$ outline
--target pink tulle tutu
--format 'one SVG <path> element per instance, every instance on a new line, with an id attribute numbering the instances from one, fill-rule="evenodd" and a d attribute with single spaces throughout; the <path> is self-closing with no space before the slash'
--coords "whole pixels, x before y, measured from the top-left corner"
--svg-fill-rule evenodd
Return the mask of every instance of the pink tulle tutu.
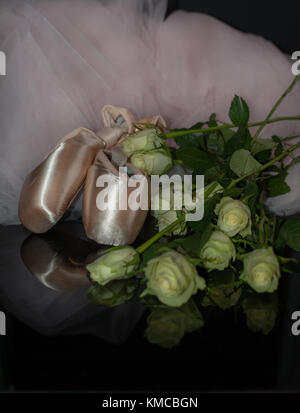
<path id="1" fill-rule="evenodd" d="M 179 11 L 174 13 L 165 20 L 166 1 L 149 0 L 111 1 L 81 0 L 0 0 L 0 50 L 5 52 L 7 59 L 7 76 L 0 76 L 1 169 L 0 174 L 0 224 L 19 223 L 17 213 L 19 193 L 26 176 L 54 146 L 60 138 L 77 127 L 85 127 L 97 131 L 102 125 L 100 113 L 103 106 L 109 104 L 128 107 L 133 111 L 137 119 L 159 113 L 165 118 L 169 127 L 187 127 L 198 121 L 206 120 L 213 111 L 219 120 L 228 121 L 228 107 L 234 94 L 240 95 L 248 102 L 251 112 L 250 122 L 263 120 L 271 107 L 292 80 L 291 65 L 287 58 L 271 43 L 254 35 L 242 33 L 209 16 Z M 292 189 L 290 193 L 267 201 L 270 208 L 279 214 L 290 214 L 300 210 L 300 191 L 297 187 L 300 169 L 299 164 L 291 168 L 287 181 Z M 296 135 L 300 133 L 300 123 L 286 121 L 269 125 L 264 129 L 263 137 Z M 300 89 L 299 84 L 276 111 L 276 116 L 299 115 Z"/>

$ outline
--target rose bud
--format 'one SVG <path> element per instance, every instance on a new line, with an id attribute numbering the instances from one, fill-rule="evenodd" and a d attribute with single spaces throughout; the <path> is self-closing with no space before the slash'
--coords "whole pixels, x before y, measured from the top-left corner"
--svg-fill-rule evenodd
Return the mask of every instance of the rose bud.
<path id="1" fill-rule="evenodd" d="M 127 246 L 122 247 L 118 247 L 104 254 L 91 263 L 87 265 L 87 269 L 90 273 L 90 277 L 92 280 L 100 285 L 104 285 L 113 280 L 125 278 L 129 274 L 135 270 L 138 266 L 139 262 L 139 256 L 133 247 Z"/>

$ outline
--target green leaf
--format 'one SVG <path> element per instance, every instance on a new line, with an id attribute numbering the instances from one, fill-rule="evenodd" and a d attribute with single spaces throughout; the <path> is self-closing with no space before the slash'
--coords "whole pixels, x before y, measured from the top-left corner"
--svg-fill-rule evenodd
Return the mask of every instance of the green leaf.
<path id="1" fill-rule="evenodd" d="M 200 139 L 197 135 L 193 134 L 190 134 L 188 135 L 176 137 L 174 138 L 176 143 L 179 147 L 183 149 L 184 148 L 196 147 L 200 148 Z"/>
<path id="2" fill-rule="evenodd" d="M 268 180 L 268 196 L 271 197 L 275 197 L 279 195 L 282 195 L 286 193 L 290 192 L 290 188 L 288 184 L 285 181 L 287 175 L 286 171 L 282 173 L 277 175 L 278 176 L 273 177 Z"/>
<path id="3" fill-rule="evenodd" d="M 240 150 L 235 151 L 232 156 L 230 160 L 230 167 L 233 172 L 238 176 L 242 176 L 251 172 L 253 172 L 258 169 L 261 165 L 251 154 L 248 150 L 242 149 L 238 149 Z"/>
<path id="4" fill-rule="evenodd" d="M 257 138 L 253 143 L 252 149 L 251 152 L 254 155 L 258 154 L 257 153 L 273 149 L 276 145 L 276 143 L 271 139 L 263 139 Z"/>
<path id="5" fill-rule="evenodd" d="M 250 149 L 251 143 L 251 136 L 249 131 L 248 128 L 242 127 L 240 127 L 234 135 L 226 142 L 225 147 L 225 154 L 230 155 L 237 150 L 242 148 L 246 149 Z"/>
<path id="6" fill-rule="evenodd" d="M 274 135 L 273 134 L 272 139 L 273 141 L 277 143 L 281 143 L 281 140 L 278 136 Z"/>
<path id="7" fill-rule="evenodd" d="M 222 130 L 221 131 L 221 132 L 224 138 L 225 142 L 228 142 L 236 132 L 234 130 L 230 129 L 224 129 Z"/>
<path id="8" fill-rule="evenodd" d="M 246 185 L 243 192 L 243 198 L 246 197 L 248 198 L 254 196 L 258 194 L 259 190 L 259 189 L 255 181 L 248 181 L 246 184 Z"/>
<path id="9" fill-rule="evenodd" d="M 263 164 L 267 163 L 271 158 L 272 152 L 271 150 L 265 150 L 260 152 L 255 155 L 256 160 Z"/>
<path id="10" fill-rule="evenodd" d="M 244 99 L 236 95 L 235 96 L 232 101 L 231 104 L 229 112 L 229 116 L 234 125 L 239 126 L 243 126 L 247 124 L 249 119 L 249 109 L 247 104 Z"/>
<path id="11" fill-rule="evenodd" d="M 182 162 L 185 167 L 193 169 L 195 173 L 202 174 L 208 169 L 218 165 L 218 159 L 213 155 L 203 151 L 197 148 L 185 148 L 177 151 L 176 153 L 177 159 L 182 161 Z"/>
<path id="12" fill-rule="evenodd" d="M 225 189 L 224 194 L 224 196 L 226 196 L 230 197 L 235 198 L 239 197 L 242 193 L 243 192 L 243 188 L 235 187 L 234 187 L 226 191 Z"/>
<path id="13" fill-rule="evenodd" d="M 274 153 L 276 157 L 282 154 L 282 153 L 284 149 L 284 147 L 282 143 L 279 143 L 276 148 L 275 151 L 275 153 Z"/>
<path id="14" fill-rule="evenodd" d="M 202 233 L 206 230 L 207 226 L 211 224 L 211 218 L 213 217 L 215 208 L 217 204 L 220 200 L 222 198 L 222 194 L 215 194 L 214 196 L 205 201 L 205 205 L 204 216 L 202 220 L 198 221 L 188 221 L 187 223 L 191 229 L 195 230 L 194 231 Z"/>
<path id="15" fill-rule="evenodd" d="M 288 166 L 287 169 L 291 168 L 290 167 L 295 165 L 299 163 L 300 161 L 300 156 L 297 156 L 297 158 L 296 156 Z"/>
<path id="16" fill-rule="evenodd" d="M 186 251 L 188 254 L 199 256 L 200 251 L 205 244 L 207 242 L 213 231 L 213 228 L 210 221 L 208 220 L 203 219 L 202 221 L 203 221 L 204 230 L 200 232 L 195 232 L 195 233 L 191 235 L 181 239 L 181 245 Z"/>
<path id="17" fill-rule="evenodd" d="M 300 219 L 290 218 L 286 220 L 285 220 L 284 224 L 281 227 L 278 235 L 278 239 L 276 242 L 277 244 L 282 246 L 284 243 L 286 244 L 291 248 L 297 251 L 300 251 Z"/>
<path id="18" fill-rule="evenodd" d="M 212 150 L 213 151 L 219 152 L 219 153 L 224 151 L 224 141 L 221 134 L 217 132 L 213 133 L 211 133 L 207 135 L 206 140 L 208 149 Z"/>
<path id="19" fill-rule="evenodd" d="M 221 174 L 221 170 L 220 170 L 219 166 L 214 166 L 216 167 L 209 168 L 209 169 L 205 171 L 205 185 L 213 181 L 217 181 L 219 178 Z"/>

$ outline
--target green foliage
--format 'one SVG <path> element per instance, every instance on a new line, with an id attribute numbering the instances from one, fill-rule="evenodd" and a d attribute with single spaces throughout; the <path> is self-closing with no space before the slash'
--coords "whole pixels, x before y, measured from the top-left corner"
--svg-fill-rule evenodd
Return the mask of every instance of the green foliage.
<path id="1" fill-rule="evenodd" d="M 225 147 L 225 152 L 227 155 L 231 155 L 237 150 L 243 148 L 249 150 L 251 147 L 251 136 L 249 131 L 247 127 L 241 126 L 233 136 L 226 142 Z"/>
<path id="2" fill-rule="evenodd" d="M 247 104 L 244 99 L 236 95 L 235 96 L 232 101 L 231 104 L 229 112 L 229 116 L 234 125 L 239 126 L 243 126 L 247 124 L 249 119 L 249 108 Z"/>
<path id="3" fill-rule="evenodd" d="M 268 196 L 271 197 L 282 195 L 289 192 L 290 191 L 290 187 L 289 186 L 285 181 L 287 174 L 288 173 L 285 171 L 275 176 L 270 178 L 268 181 L 268 188 L 267 186 L 268 192 Z"/>
<path id="4" fill-rule="evenodd" d="M 281 246 L 285 244 L 286 244 L 291 248 L 297 251 L 300 251 L 300 220 L 295 218 L 290 218 L 285 220 L 283 224 L 280 228 L 277 241 L 277 246 Z"/>
<path id="5" fill-rule="evenodd" d="M 248 150 L 244 149 L 240 149 L 236 151 L 235 151 L 232 156 L 230 160 L 230 167 L 235 174 L 239 176 L 242 176 L 247 174 L 251 172 L 255 172 L 257 169 L 261 167 L 261 165 L 251 154 Z"/>
<path id="6" fill-rule="evenodd" d="M 204 174 L 206 170 L 215 166 L 218 165 L 218 161 L 214 155 L 193 147 L 194 148 L 190 148 L 180 149 L 176 152 L 177 159 L 181 161 L 185 167 L 193 169 L 194 173 L 200 174 Z"/>

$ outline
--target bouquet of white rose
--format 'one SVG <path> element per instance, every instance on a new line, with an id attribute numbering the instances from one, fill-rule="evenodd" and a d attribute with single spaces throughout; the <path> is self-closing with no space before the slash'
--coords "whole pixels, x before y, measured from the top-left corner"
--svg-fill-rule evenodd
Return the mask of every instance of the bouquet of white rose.
<path id="1" fill-rule="evenodd" d="M 178 343 L 185 332 L 193 331 L 203 326 L 203 320 L 199 310 L 200 306 L 216 305 L 223 309 L 238 305 L 246 312 L 248 326 L 255 331 L 270 332 L 275 320 L 277 299 L 274 294 L 277 289 L 281 275 L 300 269 L 296 259 L 285 256 L 286 247 L 300 252 L 300 218 L 279 218 L 269 212 L 263 199 L 287 193 L 290 189 L 285 180 L 290 166 L 298 162 L 300 158 L 293 155 L 294 150 L 300 147 L 300 143 L 289 143 L 298 136 L 259 138 L 265 124 L 292 119 L 300 120 L 300 116 L 273 117 L 274 112 L 287 94 L 291 91 L 298 80 L 298 75 L 275 104 L 265 120 L 249 125 L 249 107 L 243 98 L 235 96 L 231 103 L 229 114 L 232 124 L 223 124 L 212 114 L 207 122 L 200 122 L 188 129 L 178 129 L 164 132 L 150 124 L 143 124 L 143 130 L 128 136 L 122 143 L 124 151 L 134 166 L 150 175 L 166 173 L 174 163 L 195 174 L 203 174 L 205 179 L 204 198 L 204 218 L 199 221 L 186 221 L 187 206 L 179 211 L 170 206 L 170 210 L 161 209 L 152 213 L 159 231 L 153 237 L 136 248 L 129 246 L 112 247 L 87 266 L 93 284 L 89 293 L 90 298 L 99 304 L 115 305 L 133 298 L 138 293 L 152 309 L 146 334 L 148 340 L 169 348 Z M 164 142 L 174 138 L 176 145 L 170 148 Z M 258 127 L 252 137 L 250 130 L 254 126 Z M 123 283 L 130 282 L 130 288 L 126 289 Z M 284 159 L 289 157 L 292 161 L 285 164 Z"/>

